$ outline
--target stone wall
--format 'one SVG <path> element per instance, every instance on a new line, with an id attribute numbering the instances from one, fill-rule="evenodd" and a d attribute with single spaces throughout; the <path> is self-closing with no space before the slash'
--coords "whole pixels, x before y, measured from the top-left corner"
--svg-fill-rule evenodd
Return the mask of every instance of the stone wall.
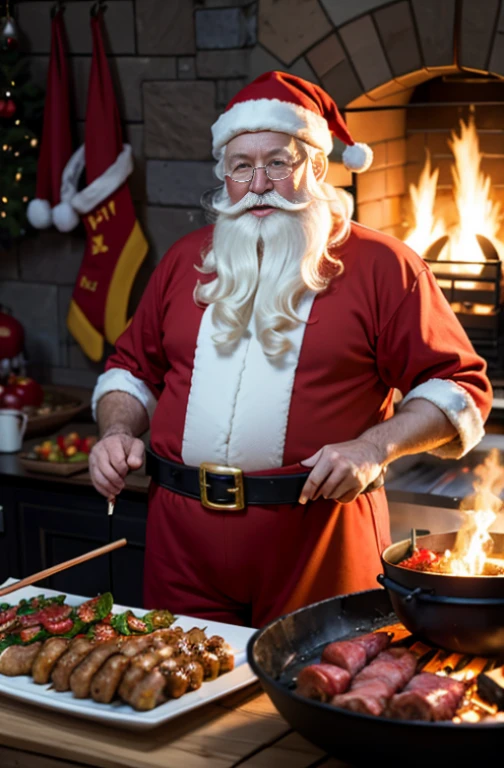
<path id="1" fill-rule="evenodd" d="M 205 222 L 199 204 L 201 192 L 215 184 L 210 149 L 210 126 L 232 96 L 249 80 L 270 69 L 283 69 L 323 85 L 342 108 L 408 104 L 416 86 L 440 75 L 463 71 L 504 76 L 504 4 L 496 0 L 320 0 L 107 0 L 105 19 L 111 66 L 127 139 L 133 146 L 136 165 L 130 184 L 140 220 L 150 242 L 150 253 L 135 283 L 131 307 L 135 305 L 155 264 L 174 241 Z M 103 364 L 91 364 L 66 332 L 65 317 L 83 251 L 83 234 L 79 230 L 67 236 L 52 231 L 41 232 L 0 257 L 0 301 L 10 306 L 27 330 L 27 351 L 35 373 L 53 382 L 92 386 Z M 372 171 L 357 178 L 358 216 L 363 222 L 400 235 L 401 199 L 405 190 L 406 110 L 374 113 L 348 112 L 347 119 L 354 138 L 372 143 L 377 157 Z M 67 0 L 65 14 L 74 86 L 77 141 L 82 140 L 91 49 L 89 26 L 90 0 Z M 17 12 L 25 49 L 30 52 L 35 80 L 45 85 L 49 49 L 51 0 L 17 0 Z M 331 183 L 345 187 L 354 181 L 338 162 L 341 146 L 336 146 L 330 170 Z"/>

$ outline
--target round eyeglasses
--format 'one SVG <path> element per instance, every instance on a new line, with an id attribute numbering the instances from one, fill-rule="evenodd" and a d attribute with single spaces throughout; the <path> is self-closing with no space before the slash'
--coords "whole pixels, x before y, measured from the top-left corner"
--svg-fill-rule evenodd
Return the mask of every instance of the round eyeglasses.
<path id="1" fill-rule="evenodd" d="M 248 183 L 252 182 L 256 170 L 260 169 L 265 170 L 266 176 L 272 181 L 279 181 L 288 178 L 293 172 L 297 164 L 289 164 L 278 160 L 274 160 L 264 166 L 259 166 L 253 167 L 244 163 L 238 165 L 233 171 L 224 174 L 234 181 L 240 183 Z"/>

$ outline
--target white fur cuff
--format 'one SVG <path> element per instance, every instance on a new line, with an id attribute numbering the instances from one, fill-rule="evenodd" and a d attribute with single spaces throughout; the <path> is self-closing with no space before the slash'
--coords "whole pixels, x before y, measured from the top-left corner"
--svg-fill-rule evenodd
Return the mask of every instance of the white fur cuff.
<path id="1" fill-rule="evenodd" d="M 107 371 L 98 377 L 97 383 L 94 389 L 91 402 L 92 414 L 96 422 L 96 411 L 99 400 L 106 394 L 113 391 L 120 391 L 125 392 L 133 396 L 143 405 L 147 412 L 150 420 L 153 414 L 157 404 L 157 400 L 144 382 L 140 379 L 124 369 L 116 368 L 112 368 Z"/>
<path id="2" fill-rule="evenodd" d="M 480 412 L 473 399 L 465 389 L 451 380 L 439 379 L 430 379 L 411 390 L 402 401 L 399 406 L 399 410 L 409 401 L 418 398 L 426 399 L 439 408 L 458 431 L 458 437 L 446 444 L 429 452 L 443 458 L 459 458 L 463 456 L 479 443 L 484 435 L 483 419 Z"/>

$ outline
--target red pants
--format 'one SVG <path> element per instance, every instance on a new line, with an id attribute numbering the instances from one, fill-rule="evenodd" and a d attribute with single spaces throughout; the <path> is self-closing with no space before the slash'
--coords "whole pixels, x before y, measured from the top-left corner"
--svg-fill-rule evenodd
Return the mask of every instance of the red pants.
<path id="1" fill-rule="evenodd" d="M 223 512 L 206 509 L 197 501 L 171 492 L 152 483 L 149 498 L 144 579 L 144 604 L 146 608 L 167 608 L 176 614 L 255 627 L 262 626 L 283 613 L 332 596 L 377 587 L 376 576 L 381 570 L 379 554 L 390 542 L 387 504 L 383 489 L 361 496 L 354 503 L 343 505 L 322 499 L 304 505 L 249 506 L 244 512 Z"/>

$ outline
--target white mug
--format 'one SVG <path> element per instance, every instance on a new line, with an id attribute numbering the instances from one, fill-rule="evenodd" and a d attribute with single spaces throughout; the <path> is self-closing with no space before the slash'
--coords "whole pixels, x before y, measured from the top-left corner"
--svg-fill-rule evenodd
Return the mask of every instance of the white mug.
<path id="1" fill-rule="evenodd" d="M 21 450 L 23 438 L 26 429 L 28 418 L 26 414 L 19 410 L 5 409 L 0 409 L 0 453 L 13 453 Z"/>

